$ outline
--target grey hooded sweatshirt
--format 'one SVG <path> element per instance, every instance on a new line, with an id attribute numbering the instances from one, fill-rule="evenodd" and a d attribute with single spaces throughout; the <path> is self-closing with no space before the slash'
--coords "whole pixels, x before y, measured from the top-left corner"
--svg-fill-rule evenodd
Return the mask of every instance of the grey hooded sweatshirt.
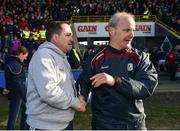
<path id="1" fill-rule="evenodd" d="M 29 67 L 28 74 L 27 97 L 27 104 L 26 102 L 27 110 L 26 112 L 27 116 L 27 122 L 31 127 L 39 129 L 63 129 L 67 127 L 69 123 L 74 117 L 74 113 L 75 113 L 74 109 L 79 107 L 80 103 L 77 97 L 77 92 L 74 86 L 74 81 L 73 76 L 71 72 L 71 68 L 68 62 L 64 53 L 52 43 L 46 41 L 40 46 L 33 56 L 30 62 Z"/>

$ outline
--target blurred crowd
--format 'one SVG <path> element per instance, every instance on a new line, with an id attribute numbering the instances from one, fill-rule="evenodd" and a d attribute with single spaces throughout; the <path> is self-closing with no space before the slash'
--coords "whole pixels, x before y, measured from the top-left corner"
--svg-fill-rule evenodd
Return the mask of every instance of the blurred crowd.
<path id="1" fill-rule="evenodd" d="M 158 19 L 159 19 L 171 27 L 180 32 L 180 0 L 1 0 L 0 5 L 0 49 L 1 53 L 0 55 L 1 61 L 5 54 L 10 51 L 12 54 L 19 46 L 23 45 L 28 48 L 30 53 L 29 60 L 35 49 L 36 50 L 39 45 L 41 41 L 35 41 L 38 40 L 45 40 L 45 28 L 47 23 L 52 20 L 59 21 L 63 21 L 70 20 L 71 16 L 77 15 L 79 16 L 102 15 L 111 15 L 115 12 L 120 11 L 124 11 L 133 13 L 135 15 L 142 15 L 147 9 L 150 15 L 156 15 Z"/>
<path id="2" fill-rule="evenodd" d="M 165 51 L 162 50 L 157 48 L 153 48 L 148 52 L 150 56 L 150 59 L 158 72 L 165 72 L 169 73 L 170 79 L 171 80 L 176 80 L 176 72 L 180 72 L 180 46 L 177 46 L 170 51 L 169 52 Z"/>

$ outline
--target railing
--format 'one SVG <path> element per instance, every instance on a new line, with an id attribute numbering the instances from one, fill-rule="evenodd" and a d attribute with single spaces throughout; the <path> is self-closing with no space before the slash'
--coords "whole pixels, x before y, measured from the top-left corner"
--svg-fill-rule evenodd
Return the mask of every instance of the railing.
<path id="1" fill-rule="evenodd" d="M 71 22 L 74 22 L 72 23 L 79 22 L 77 23 L 82 22 L 108 22 L 108 21 L 110 17 L 111 16 L 72 16 L 71 18 Z M 135 20 L 138 21 L 156 21 L 157 20 L 156 15 L 150 15 L 148 19 L 144 19 L 143 16 L 144 15 L 135 15 Z"/>
<path id="2" fill-rule="evenodd" d="M 76 23 L 74 22 L 79 22 L 77 23 L 82 22 L 107 22 L 109 20 L 110 16 L 72 16 L 71 18 L 71 22 Z"/>
<path id="3" fill-rule="evenodd" d="M 169 30 L 175 33 L 176 34 L 179 39 L 180 37 L 180 32 L 179 32 L 175 30 L 171 27 L 167 25 L 161 21 L 157 19 L 156 22 L 164 26 Z"/>

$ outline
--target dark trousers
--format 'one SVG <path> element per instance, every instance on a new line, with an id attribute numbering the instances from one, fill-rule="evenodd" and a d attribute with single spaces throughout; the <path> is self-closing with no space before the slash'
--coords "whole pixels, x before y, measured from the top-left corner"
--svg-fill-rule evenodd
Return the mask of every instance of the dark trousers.
<path id="1" fill-rule="evenodd" d="M 177 65 L 175 64 L 169 64 L 168 67 L 169 74 L 170 76 L 170 80 L 175 80 L 176 76 L 174 75 L 176 75 L 176 71 Z"/>
<path id="2" fill-rule="evenodd" d="M 23 104 L 21 99 L 11 99 L 13 100 L 9 100 L 9 113 L 7 125 L 7 130 L 15 130 L 16 128 L 15 129 L 16 125 L 16 120 L 17 120 L 20 109 L 22 108 L 22 111 L 20 125 L 20 129 L 24 130 L 27 129 L 26 126 L 26 113 L 25 115 L 26 108 L 24 102 Z"/>
<path id="3" fill-rule="evenodd" d="M 92 119 L 92 130 L 146 130 L 145 119 L 130 123 L 120 122 L 122 123 L 112 123 L 107 120 L 108 121 L 102 121 L 94 119 L 93 121 Z"/>

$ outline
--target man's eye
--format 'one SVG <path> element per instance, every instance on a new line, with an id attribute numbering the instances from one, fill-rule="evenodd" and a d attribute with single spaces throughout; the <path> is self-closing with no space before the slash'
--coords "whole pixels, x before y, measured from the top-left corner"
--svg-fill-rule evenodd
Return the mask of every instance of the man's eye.
<path id="1" fill-rule="evenodd" d="M 136 30 L 130 29 L 124 29 L 125 32 L 130 32 L 130 31 L 134 32 Z"/>
<path id="2" fill-rule="evenodd" d="M 70 33 L 69 33 L 65 35 L 68 36 L 68 37 L 73 35 Z"/>

